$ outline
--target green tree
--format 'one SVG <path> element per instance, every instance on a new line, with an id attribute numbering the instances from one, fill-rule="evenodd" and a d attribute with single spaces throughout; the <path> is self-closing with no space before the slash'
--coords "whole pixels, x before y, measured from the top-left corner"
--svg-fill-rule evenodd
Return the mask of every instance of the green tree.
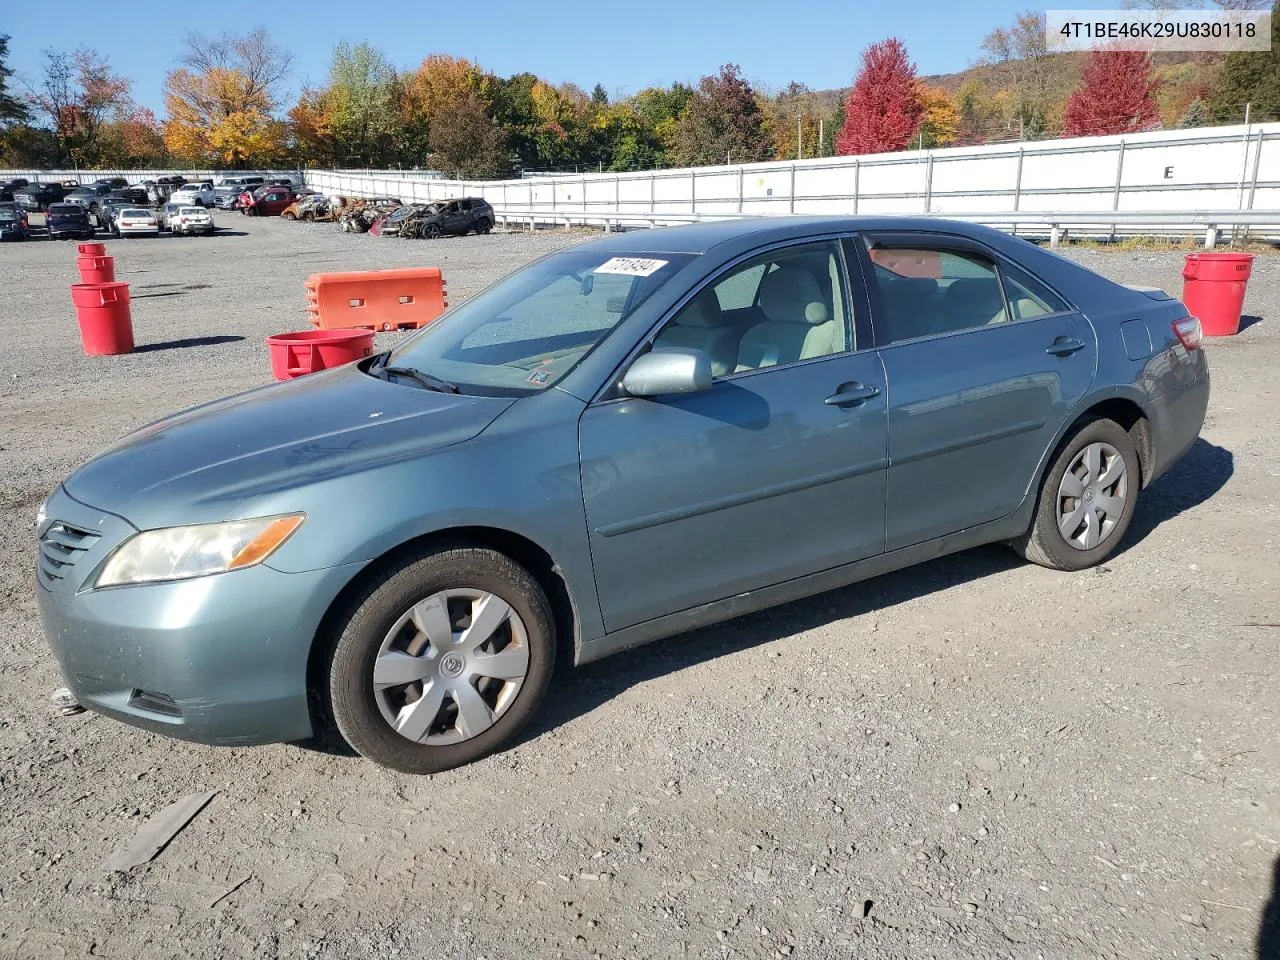
<path id="1" fill-rule="evenodd" d="M 606 107 L 611 103 L 607 92 L 601 83 L 596 83 L 591 94 L 591 100 L 594 105 L 598 107 Z"/>
<path id="2" fill-rule="evenodd" d="M 364 42 L 353 46 L 342 40 L 334 49 L 326 98 L 328 102 L 335 147 L 340 163 L 358 163 L 371 166 L 389 163 L 398 120 L 395 108 L 396 73 L 380 50 Z"/>
<path id="3" fill-rule="evenodd" d="M 1280 120 L 1280 2 L 1273 7 L 1271 19 L 1271 50 L 1255 52 L 1234 52 L 1226 55 L 1216 88 L 1209 98 L 1208 110 L 1214 120 L 1223 123 L 1243 123 L 1245 104 L 1251 104 L 1251 118 L 1259 120 Z"/>
<path id="4" fill-rule="evenodd" d="M 1177 129 L 1185 129 L 1201 127 L 1209 124 L 1209 113 L 1204 101 L 1198 98 L 1191 102 L 1177 124 Z"/>
<path id="5" fill-rule="evenodd" d="M 9 91 L 8 80 L 13 75 L 13 71 L 7 67 L 9 35 L 0 34 L 0 131 L 11 124 L 24 122 L 28 120 L 29 116 L 26 106 L 22 101 L 11 95 Z"/>
<path id="6" fill-rule="evenodd" d="M 484 94 L 490 114 L 507 135 L 509 149 L 514 153 L 521 168 L 536 168 L 538 164 L 537 144 L 535 137 L 538 121 L 532 93 L 533 89 L 540 81 L 533 73 L 524 72 L 505 78 L 494 78 L 487 88 Z"/>
<path id="7" fill-rule="evenodd" d="M 774 148 L 766 129 L 766 121 L 755 91 L 741 75 L 737 64 L 725 64 L 716 75 L 703 76 L 696 92 L 682 111 L 672 130 L 671 160 L 677 165 L 692 166 L 732 162 L 741 163 L 763 161 L 773 158 Z"/>

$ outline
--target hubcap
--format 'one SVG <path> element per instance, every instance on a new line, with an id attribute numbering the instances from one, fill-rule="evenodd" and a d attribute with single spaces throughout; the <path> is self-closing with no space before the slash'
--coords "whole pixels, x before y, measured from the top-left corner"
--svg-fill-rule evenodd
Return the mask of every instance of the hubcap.
<path id="1" fill-rule="evenodd" d="M 375 699 L 384 719 L 401 735 L 413 741 L 430 745 L 445 745 L 471 739 L 491 727 L 511 707 L 527 675 L 530 662 L 528 632 L 520 617 L 505 601 L 491 593 L 476 589 L 452 589 L 432 594 L 409 609 L 395 623 L 382 641 L 374 665 L 372 683 Z"/>
<path id="2" fill-rule="evenodd" d="M 1116 448 L 1104 442 L 1095 442 L 1086 446 L 1076 454 L 1061 481 L 1058 493 L 1058 523 L 1060 532 L 1068 544 L 1079 550 L 1092 550 L 1112 535 L 1124 512 L 1128 491 L 1128 478 L 1124 458 Z"/>

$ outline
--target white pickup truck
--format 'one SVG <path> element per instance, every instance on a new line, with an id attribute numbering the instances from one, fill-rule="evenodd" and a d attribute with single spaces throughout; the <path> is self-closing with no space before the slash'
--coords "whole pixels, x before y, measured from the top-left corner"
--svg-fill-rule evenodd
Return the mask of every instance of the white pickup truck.
<path id="1" fill-rule="evenodd" d="M 214 185 L 208 181 L 186 184 L 173 191 L 169 197 L 168 202 L 186 204 L 197 206 L 212 206 L 214 202 Z"/>

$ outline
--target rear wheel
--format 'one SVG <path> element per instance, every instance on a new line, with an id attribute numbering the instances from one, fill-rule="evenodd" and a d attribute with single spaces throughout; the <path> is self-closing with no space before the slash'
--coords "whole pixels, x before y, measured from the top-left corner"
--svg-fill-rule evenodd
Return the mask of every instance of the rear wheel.
<path id="1" fill-rule="evenodd" d="M 490 233 L 492 226 L 491 222 L 486 218 L 481 218 L 477 224 L 477 233 L 482 235 Z"/>
<path id="2" fill-rule="evenodd" d="M 1030 530 L 1013 546 L 1028 560 L 1052 569 L 1076 571 L 1104 562 L 1118 547 L 1132 518 L 1141 482 L 1141 468 L 1130 435 L 1114 421 L 1099 418 L 1083 425 L 1063 446 L 1042 484 L 1036 514 Z"/>
<path id="3" fill-rule="evenodd" d="M 545 594 L 530 574 L 503 554 L 487 549 L 462 547 L 428 552 L 410 558 L 367 586 L 343 624 L 330 662 L 329 687 L 334 722 L 343 736 L 356 751 L 384 766 L 411 773 L 432 773 L 472 762 L 502 745 L 530 719 L 545 695 L 554 668 L 555 648 L 553 620 Z"/>

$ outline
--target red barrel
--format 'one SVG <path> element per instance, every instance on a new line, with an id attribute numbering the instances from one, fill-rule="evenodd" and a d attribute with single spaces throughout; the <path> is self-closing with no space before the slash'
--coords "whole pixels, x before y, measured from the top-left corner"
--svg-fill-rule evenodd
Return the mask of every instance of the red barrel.
<path id="1" fill-rule="evenodd" d="M 132 352 L 134 348 L 128 284 L 119 282 L 95 284 L 72 284 L 71 291 L 76 310 L 84 352 L 90 356 L 112 355 Z"/>
<path id="2" fill-rule="evenodd" d="M 1237 333 L 1254 255 L 1237 253 L 1200 253 L 1187 255 L 1183 271 L 1184 283 L 1182 300 L 1189 312 L 1200 320 L 1203 333 L 1207 336 L 1229 336 Z"/>
<path id="3" fill-rule="evenodd" d="M 100 284 L 115 282 L 114 265 L 114 257 L 98 255 L 83 255 L 77 258 L 77 264 L 83 284 Z"/>
<path id="4" fill-rule="evenodd" d="M 78 252 L 81 256 L 90 257 L 104 256 L 106 252 L 105 244 L 101 242 L 82 242 L 77 245 Z"/>
<path id="5" fill-rule="evenodd" d="M 372 355 L 374 335 L 373 331 L 360 329 L 331 329 L 284 333 L 267 338 L 273 375 L 278 380 L 285 380 L 348 363 Z"/>

